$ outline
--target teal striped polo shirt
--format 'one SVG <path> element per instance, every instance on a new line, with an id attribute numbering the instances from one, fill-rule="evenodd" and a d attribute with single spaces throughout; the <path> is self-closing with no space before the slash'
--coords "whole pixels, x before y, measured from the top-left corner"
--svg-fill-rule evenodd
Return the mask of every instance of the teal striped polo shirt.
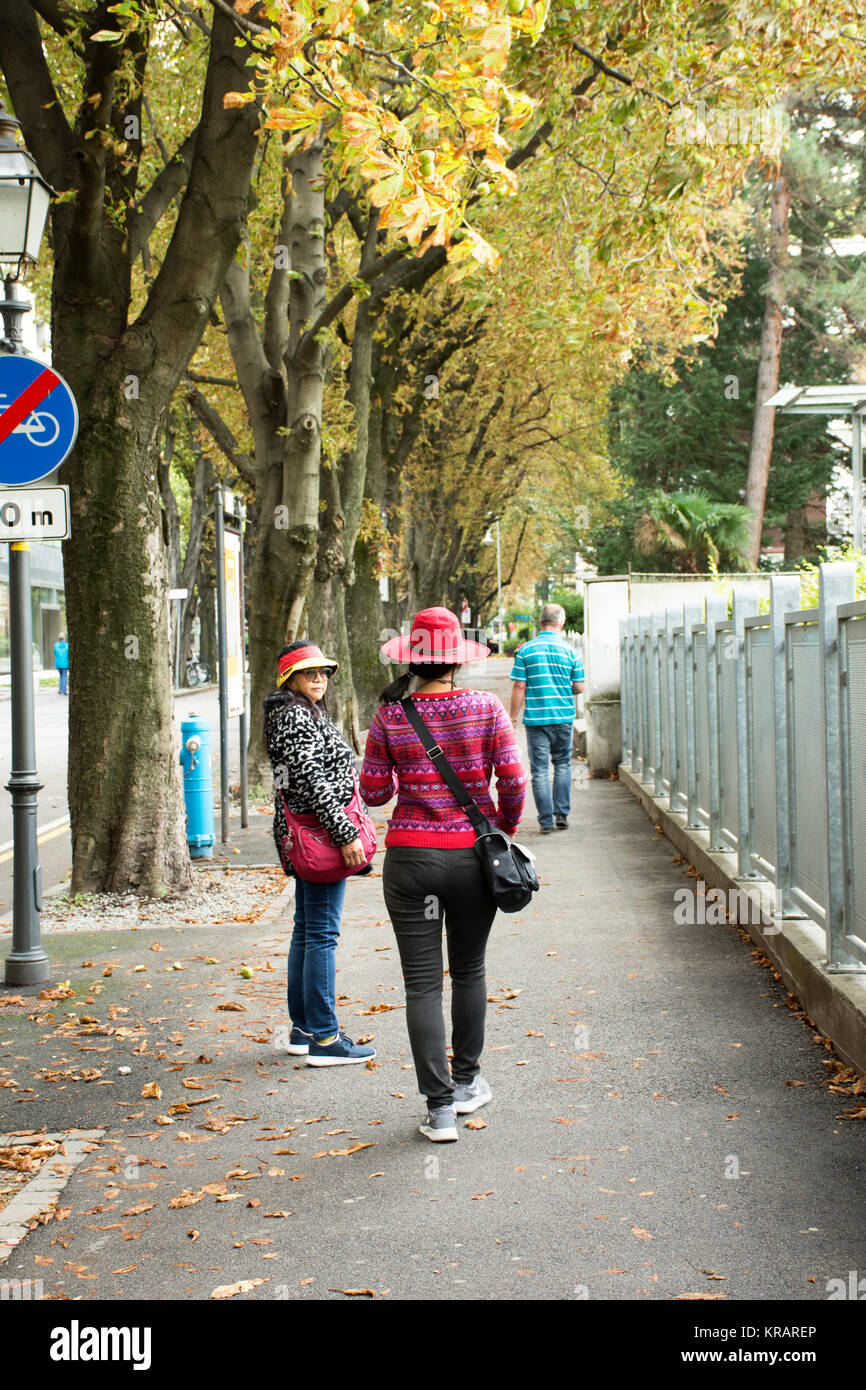
<path id="1" fill-rule="evenodd" d="M 524 712 L 524 725 L 534 725 L 570 722 L 575 719 L 575 707 L 571 684 L 585 680 L 584 668 L 578 653 L 555 631 L 543 631 L 535 638 L 525 644 L 516 652 L 511 675 L 512 680 L 526 682 L 526 700 Z"/>

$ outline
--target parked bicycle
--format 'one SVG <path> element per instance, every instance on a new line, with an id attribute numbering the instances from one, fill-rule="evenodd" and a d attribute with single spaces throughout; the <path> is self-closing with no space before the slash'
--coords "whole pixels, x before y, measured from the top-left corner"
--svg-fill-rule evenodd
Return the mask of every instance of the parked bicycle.
<path id="1" fill-rule="evenodd" d="M 187 686 L 191 688 L 212 682 L 213 676 L 210 667 L 196 658 L 189 658 L 186 664 L 186 674 Z"/>

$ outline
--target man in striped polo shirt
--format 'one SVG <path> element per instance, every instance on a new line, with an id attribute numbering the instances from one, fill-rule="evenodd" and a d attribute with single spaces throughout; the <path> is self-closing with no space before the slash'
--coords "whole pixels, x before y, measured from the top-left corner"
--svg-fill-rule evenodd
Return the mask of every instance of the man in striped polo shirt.
<path id="1" fill-rule="evenodd" d="M 557 604 L 545 604 L 541 610 L 539 635 L 517 650 L 511 674 L 513 684 L 510 708 L 511 722 L 516 723 L 525 700 L 524 726 L 526 730 L 533 794 L 542 835 L 567 828 L 570 805 L 572 731 L 575 714 L 574 694 L 583 690 L 585 674 L 579 654 L 560 636 L 566 617 L 564 609 Z M 554 769 L 552 795 L 549 769 L 552 758 Z"/>

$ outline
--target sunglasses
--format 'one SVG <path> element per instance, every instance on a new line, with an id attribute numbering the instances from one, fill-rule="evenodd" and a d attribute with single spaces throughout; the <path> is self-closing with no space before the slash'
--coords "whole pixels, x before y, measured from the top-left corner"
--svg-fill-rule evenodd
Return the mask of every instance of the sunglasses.
<path id="1" fill-rule="evenodd" d="M 332 673 L 330 668 L 307 668 L 296 673 L 307 680 L 313 680 L 322 677 L 328 680 Z"/>

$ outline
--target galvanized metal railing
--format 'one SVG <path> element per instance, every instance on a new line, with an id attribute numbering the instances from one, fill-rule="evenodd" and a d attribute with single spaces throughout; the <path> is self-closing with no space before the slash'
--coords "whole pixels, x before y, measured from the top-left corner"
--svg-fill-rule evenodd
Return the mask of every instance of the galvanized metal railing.
<path id="1" fill-rule="evenodd" d="M 800 610 L 798 578 L 778 575 L 770 581 L 770 612 L 759 614 L 757 596 L 744 587 L 734 588 L 731 617 L 723 595 L 627 618 L 621 623 L 622 723 L 623 765 L 685 819 L 686 829 L 706 832 L 708 849 L 736 853 L 738 878 L 769 881 L 775 888 L 776 918 L 809 917 L 825 931 L 829 973 L 866 971 L 866 602 L 855 602 L 855 569 L 850 563 L 820 565 L 818 607 Z"/>

